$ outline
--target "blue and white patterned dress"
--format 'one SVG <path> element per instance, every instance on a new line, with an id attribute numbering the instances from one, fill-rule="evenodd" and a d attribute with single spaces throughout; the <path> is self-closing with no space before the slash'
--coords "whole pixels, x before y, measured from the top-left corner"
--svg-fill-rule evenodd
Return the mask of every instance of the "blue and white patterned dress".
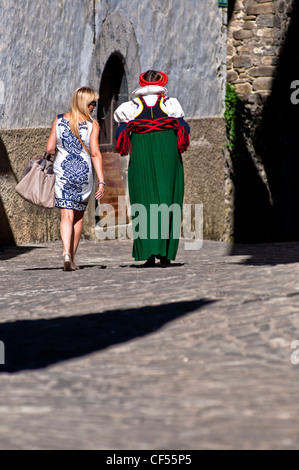
<path id="1" fill-rule="evenodd" d="M 57 145 L 57 152 L 54 164 L 54 171 L 56 176 L 55 185 L 55 206 L 64 209 L 71 209 L 84 212 L 87 207 L 88 201 L 93 188 L 93 170 L 90 156 L 86 151 L 78 139 L 72 132 L 69 126 L 69 121 L 63 117 L 64 116 L 59 114 L 56 127 Z M 80 136 L 86 147 L 90 150 L 89 143 L 92 126 L 91 122 L 86 121 L 79 124 L 79 130 Z"/>

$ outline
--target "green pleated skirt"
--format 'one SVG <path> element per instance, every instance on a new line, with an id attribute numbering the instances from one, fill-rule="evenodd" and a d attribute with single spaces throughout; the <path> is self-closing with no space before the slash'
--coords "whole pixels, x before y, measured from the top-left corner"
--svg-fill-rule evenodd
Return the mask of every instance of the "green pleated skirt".
<path id="1" fill-rule="evenodd" d="M 172 130 L 144 133 L 143 134 L 133 133 L 131 137 L 131 154 L 128 172 L 129 192 L 132 215 L 133 237 L 133 256 L 136 261 L 147 260 L 153 255 L 167 257 L 168 260 L 174 260 L 177 253 L 181 228 L 181 218 L 184 190 L 184 175 L 182 159 L 178 147 L 176 133 Z"/>

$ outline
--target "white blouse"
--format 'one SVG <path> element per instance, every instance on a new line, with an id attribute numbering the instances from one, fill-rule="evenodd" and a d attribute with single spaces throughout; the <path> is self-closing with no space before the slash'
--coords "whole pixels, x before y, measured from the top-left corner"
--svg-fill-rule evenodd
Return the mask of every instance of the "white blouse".
<path id="1" fill-rule="evenodd" d="M 157 95 L 160 94 L 165 95 L 165 100 L 162 100 L 161 104 L 161 108 L 169 117 L 180 118 L 184 117 L 184 113 L 182 108 L 179 102 L 176 98 L 171 98 L 166 96 L 167 90 L 165 87 L 151 85 L 143 87 L 137 89 L 132 93 L 135 97 L 142 96 L 144 100 L 148 106 L 154 106 L 157 100 Z M 142 105 L 140 102 L 140 100 L 136 98 L 132 100 L 124 103 L 119 106 L 114 113 L 114 118 L 117 123 L 126 122 L 133 120 L 140 113 L 142 109 Z"/>

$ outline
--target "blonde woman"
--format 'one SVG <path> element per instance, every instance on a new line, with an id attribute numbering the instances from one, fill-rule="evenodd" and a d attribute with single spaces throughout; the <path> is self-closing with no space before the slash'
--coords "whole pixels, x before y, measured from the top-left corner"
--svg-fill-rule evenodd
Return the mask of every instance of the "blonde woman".
<path id="1" fill-rule="evenodd" d="M 87 207 L 88 201 L 93 189 L 93 165 L 98 179 L 98 188 L 95 194 L 96 199 L 100 200 L 104 196 L 105 187 L 101 155 L 98 142 L 99 134 L 99 124 L 91 116 L 99 96 L 97 92 L 88 87 L 80 87 L 74 92 L 71 102 L 71 110 L 65 114 L 58 115 L 54 121 L 46 149 L 47 154 L 56 154 L 54 169 L 56 175 L 55 188 L 55 206 L 60 208 L 61 218 L 60 229 L 63 247 L 63 264 L 65 272 L 79 269 L 75 262 L 75 257 L 82 231 L 84 211 Z"/>

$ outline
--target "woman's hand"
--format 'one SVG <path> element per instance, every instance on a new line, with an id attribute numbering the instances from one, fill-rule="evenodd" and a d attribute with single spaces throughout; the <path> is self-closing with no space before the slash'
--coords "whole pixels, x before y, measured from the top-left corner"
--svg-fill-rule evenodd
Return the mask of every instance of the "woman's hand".
<path id="1" fill-rule="evenodd" d="M 105 188 L 104 184 L 99 184 L 99 187 L 95 194 L 95 198 L 98 200 L 102 199 L 103 197 L 105 192 Z"/>

